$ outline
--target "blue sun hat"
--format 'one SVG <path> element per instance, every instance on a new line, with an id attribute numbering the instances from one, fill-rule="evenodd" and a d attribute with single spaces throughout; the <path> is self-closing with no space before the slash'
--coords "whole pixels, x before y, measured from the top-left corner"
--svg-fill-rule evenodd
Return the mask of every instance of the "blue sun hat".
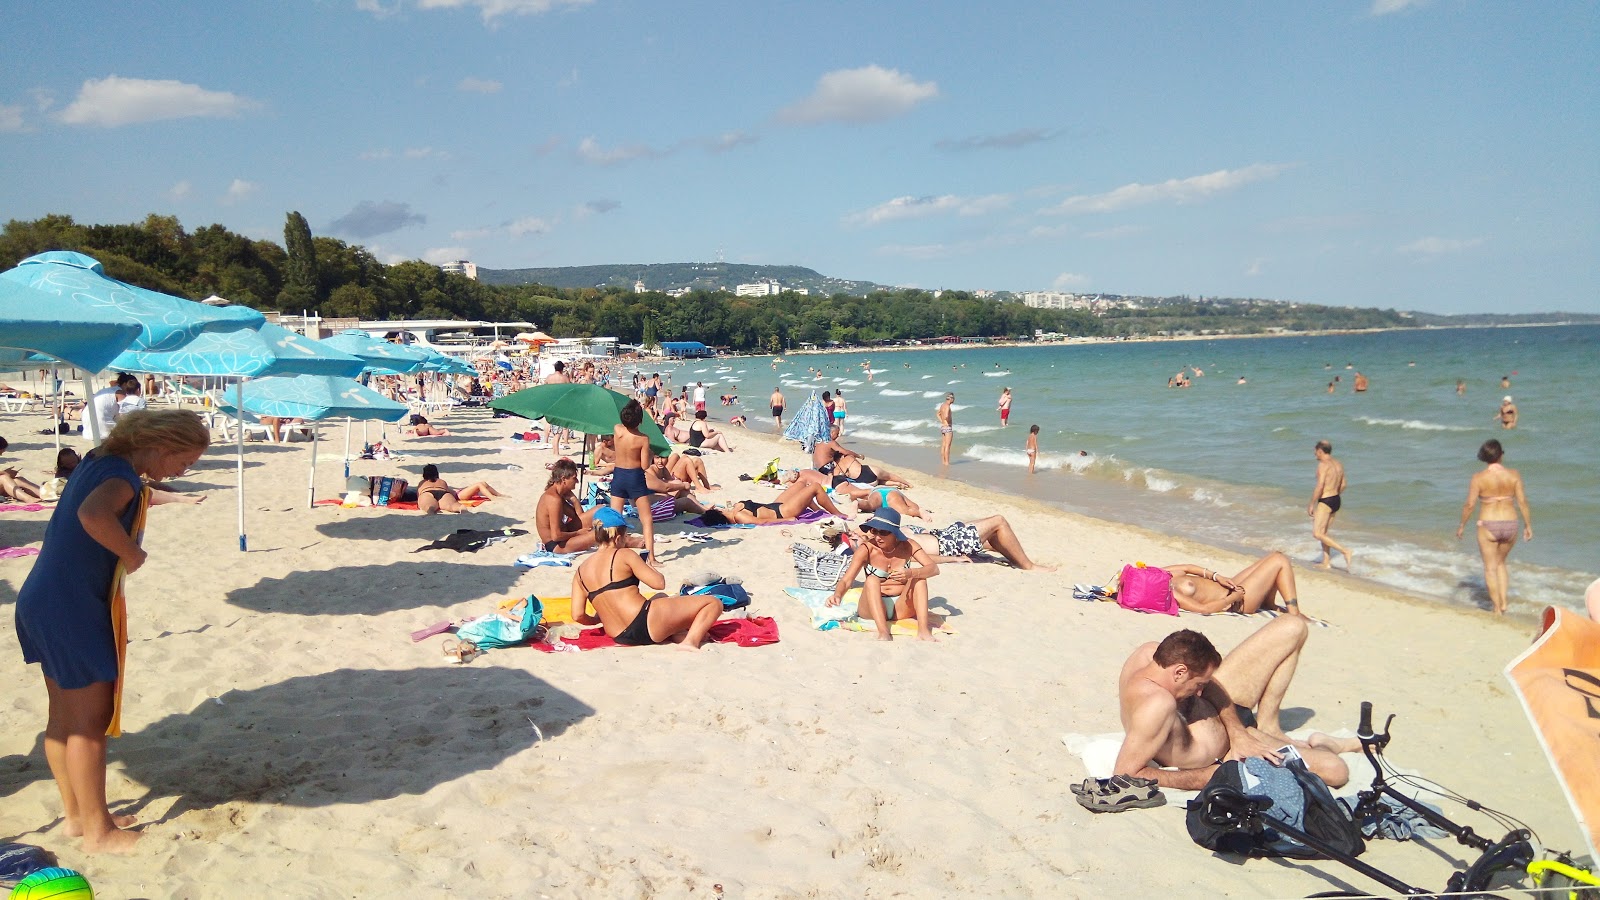
<path id="1" fill-rule="evenodd" d="M 886 506 L 881 508 L 860 527 L 875 529 L 892 533 L 897 539 L 902 541 L 906 540 L 904 533 L 900 530 L 901 522 L 900 512 Z"/>
<path id="2" fill-rule="evenodd" d="M 597 524 L 609 528 L 619 527 L 626 528 L 628 523 L 623 515 L 610 507 L 606 506 L 597 511 L 593 520 Z"/>

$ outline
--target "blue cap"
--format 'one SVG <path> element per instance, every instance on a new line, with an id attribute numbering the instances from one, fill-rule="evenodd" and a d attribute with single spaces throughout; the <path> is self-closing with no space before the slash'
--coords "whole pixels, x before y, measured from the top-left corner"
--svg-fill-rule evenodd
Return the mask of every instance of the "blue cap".
<path id="1" fill-rule="evenodd" d="M 620 527 L 627 528 L 627 522 L 624 516 L 609 506 L 604 506 L 597 511 L 593 520 L 597 524 L 609 528 Z"/>

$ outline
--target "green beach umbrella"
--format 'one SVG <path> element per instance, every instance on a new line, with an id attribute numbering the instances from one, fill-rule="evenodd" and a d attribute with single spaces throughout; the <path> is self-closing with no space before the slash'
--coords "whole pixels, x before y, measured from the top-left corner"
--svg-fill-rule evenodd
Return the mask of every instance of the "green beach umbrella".
<path id="1" fill-rule="evenodd" d="M 556 426 L 569 428 L 582 433 L 600 435 L 611 434 L 615 425 L 620 424 L 620 410 L 631 399 L 622 394 L 593 384 L 571 383 L 533 386 L 491 401 L 489 407 L 529 419 L 543 419 Z M 639 429 L 649 438 L 651 449 L 660 456 L 670 455 L 670 445 L 654 420 L 646 414 Z"/>

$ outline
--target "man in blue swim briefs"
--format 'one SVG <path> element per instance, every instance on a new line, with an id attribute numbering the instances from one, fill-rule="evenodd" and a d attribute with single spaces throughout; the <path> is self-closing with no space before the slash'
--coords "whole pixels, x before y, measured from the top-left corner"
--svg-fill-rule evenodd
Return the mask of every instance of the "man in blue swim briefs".
<path id="1" fill-rule="evenodd" d="M 613 441 L 615 456 L 610 493 L 611 497 L 610 506 L 621 514 L 626 502 L 632 502 L 641 513 L 641 527 L 647 551 L 646 559 L 652 566 L 656 563 L 653 517 L 647 513 L 655 497 L 647 485 L 645 470 L 652 466 L 654 459 L 647 436 L 638 430 L 643 420 L 643 410 L 637 399 L 630 399 L 619 412 L 619 424 L 614 426 Z"/>

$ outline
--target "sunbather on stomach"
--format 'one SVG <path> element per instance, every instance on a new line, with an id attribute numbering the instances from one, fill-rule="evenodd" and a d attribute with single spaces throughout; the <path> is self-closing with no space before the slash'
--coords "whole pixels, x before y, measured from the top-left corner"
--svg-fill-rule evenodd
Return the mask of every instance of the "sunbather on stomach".
<path id="1" fill-rule="evenodd" d="M 417 487 L 418 507 L 424 514 L 434 514 L 440 512 L 462 512 L 465 508 L 460 501 L 482 498 L 491 499 L 506 496 L 485 482 L 479 482 L 462 489 L 454 489 L 440 477 L 437 465 L 427 463 L 422 470 L 423 481 Z"/>

